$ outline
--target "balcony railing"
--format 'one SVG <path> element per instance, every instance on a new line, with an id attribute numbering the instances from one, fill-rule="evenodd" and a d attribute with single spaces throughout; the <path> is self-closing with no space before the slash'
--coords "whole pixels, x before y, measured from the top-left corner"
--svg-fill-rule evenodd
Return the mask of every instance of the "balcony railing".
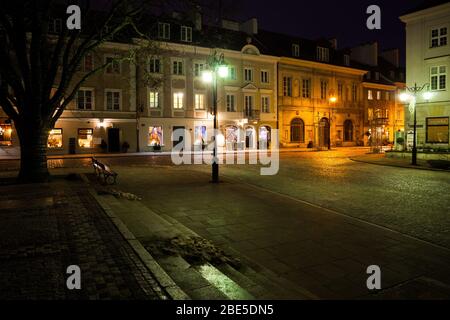
<path id="1" fill-rule="evenodd" d="M 255 121 L 259 121 L 260 119 L 260 110 L 247 109 L 245 110 L 244 111 L 244 117 L 248 119 L 249 120 Z"/>

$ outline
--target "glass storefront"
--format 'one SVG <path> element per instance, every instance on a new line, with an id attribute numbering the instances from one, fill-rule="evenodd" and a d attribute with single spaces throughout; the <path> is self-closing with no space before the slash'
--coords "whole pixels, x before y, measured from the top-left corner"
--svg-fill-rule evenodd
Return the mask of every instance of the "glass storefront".
<path id="1" fill-rule="evenodd" d="M 159 146 L 163 145 L 163 130 L 161 126 L 150 126 L 149 129 L 148 142 L 148 146 L 152 146 L 159 145 Z"/>
<path id="2" fill-rule="evenodd" d="M 47 147 L 52 149 L 55 148 L 62 148 L 63 144 L 63 140 L 62 129 L 60 128 L 55 128 L 51 130 L 50 131 L 48 138 Z"/>
<path id="3" fill-rule="evenodd" d="M 93 148 L 93 129 L 88 128 L 86 129 L 78 129 L 78 146 L 81 148 Z"/>
<path id="4" fill-rule="evenodd" d="M 10 124 L 0 124 L 0 146 L 11 146 L 12 144 L 12 128 Z"/>

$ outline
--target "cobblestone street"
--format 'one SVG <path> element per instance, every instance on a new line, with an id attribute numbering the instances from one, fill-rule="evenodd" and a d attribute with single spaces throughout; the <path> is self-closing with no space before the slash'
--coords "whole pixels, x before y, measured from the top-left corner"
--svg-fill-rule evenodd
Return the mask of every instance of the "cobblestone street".
<path id="1" fill-rule="evenodd" d="M 0 186 L 0 299 L 102 299 L 166 299 L 166 295 L 132 249 L 89 193 L 81 181 L 68 181 L 62 178 L 54 178 L 53 182 L 46 184 Z M 68 290 L 66 286 L 66 270 L 69 265 L 78 265 L 81 270 L 81 290 Z"/>
<path id="2" fill-rule="evenodd" d="M 368 149 L 358 148 L 344 148 L 325 152 L 288 152 L 280 154 L 280 170 L 276 176 L 260 176 L 260 165 L 220 165 L 222 183 L 218 185 L 210 184 L 210 165 L 190 165 L 174 166 L 168 156 L 144 156 L 103 158 L 119 175 L 116 189 L 143 197 L 143 201 L 117 203 L 124 224 L 137 231 L 136 238 L 148 241 L 153 235 L 151 231 L 157 215 L 170 218 L 221 248 L 229 248 L 320 298 L 450 298 L 450 220 L 448 216 L 450 201 L 448 193 L 450 182 L 448 172 L 420 170 L 382 166 L 353 161 L 349 158 L 365 154 Z M 141 269 L 130 262 L 135 258 L 122 254 L 124 244 L 117 239 L 115 243 L 90 238 L 99 233 L 98 227 L 83 234 L 73 234 L 74 212 L 84 212 L 85 219 L 90 219 L 87 210 L 98 217 L 97 206 L 78 188 L 53 190 L 56 196 L 37 196 L 43 201 L 45 222 L 34 220 L 40 231 L 35 235 L 50 243 L 47 237 L 65 244 L 64 235 L 79 236 L 81 241 L 76 250 L 58 247 L 58 260 L 93 254 L 94 263 L 99 263 L 97 257 L 126 267 L 119 269 L 119 284 L 127 275 L 121 272 L 131 266 L 133 271 Z M 82 297 L 97 298 L 120 297 L 133 298 L 137 297 L 156 298 L 155 292 L 144 294 L 134 280 L 140 276 L 132 277 L 127 288 L 136 288 L 130 292 L 119 285 L 108 289 L 100 296 L 89 295 L 104 286 L 103 272 L 98 285 L 85 288 Z M 53 159 L 49 161 L 53 174 L 76 172 L 92 172 L 90 159 Z M 17 230 L 7 225 L 18 222 L 4 213 L 18 212 L 16 190 L 4 187 L 10 193 L 3 203 L 2 217 L 7 217 L 2 226 L 6 230 Z M 371 264 L 379 265 L 382 272 L 382 290 L 375 294 L 366 290 L 367 268 Z M 201 282 L 185 279 L 190 273 L 176 271 L 176 264 L 169 264 L 175 278 L 199 288 Z M 69 225 L 53 214 L 55 207 L 69 204 Z M 44 268 L 62 269 L 59 275 L 64 280 L 65 263 L 57 262 Z M 199 297 L 208 298 L 208 286 L 191 292 Z M 60 288 L 53 288 L 59 297 L 71 297 L 63 287 L 64 281 Z M 12 276 L 2 277 L 11 289 L 17 283 Z M 14 238 L 4 233 L 4 242 L 11 246 L 11 239 L 20 239 L 21 232 Z M 97 221 L 90 223 L 82 219 L 88 225 L 82 224 L 77 229 L 93 228 Z M 110 274 L 109 265 L 101 263 L 100 271 Z M 19 240 L 20 248 L 28 248 L 25 240 Z M 59 200 L 62 191 L 71 198 Z M 3 161 L 0 165 L 4 167 L 15 162 Z M 19 260 L 14 260 L 20 268 L 25 268 Z M 53 232 L 59 225 L 64 232 Z M 32 278 L 25 281 L 33 288 Z M 5 170 L 3 174 L 12 174 L 13 170 Z M 44 279 L 48 283 L 54 283 L 55 279 Z M 2 249 L 5 255 L 12 250 Z"/>

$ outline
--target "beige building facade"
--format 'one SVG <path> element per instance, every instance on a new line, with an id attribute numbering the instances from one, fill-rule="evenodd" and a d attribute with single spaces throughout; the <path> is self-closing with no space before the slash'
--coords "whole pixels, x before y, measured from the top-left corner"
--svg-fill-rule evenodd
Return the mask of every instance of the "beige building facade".
<path id="1" fill-rule="evenodd" d="M 287 58 L 281 58 L 279 66 L 279 116 L 280 142 L 283 147 L 309 147 L 327 148 L 333 146 L 354 146 L 361 144 L 363 132 L 363 124 L 362 119 L 363 111 L 361 80 L 366 71 L 350 68 L 309 61 Z"/>

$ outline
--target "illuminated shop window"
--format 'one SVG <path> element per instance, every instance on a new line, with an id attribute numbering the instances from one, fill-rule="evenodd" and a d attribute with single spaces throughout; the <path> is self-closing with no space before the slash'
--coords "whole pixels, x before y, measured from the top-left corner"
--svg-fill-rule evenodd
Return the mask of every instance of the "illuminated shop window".
<path id="1" fill-rule="evenodd" d="M 426 143 L 442 143 L 449 144 L 449 117 L 432 117 L 430 118 L 426 118 Z"/>
<path id="2" fill-rule="evenodd" d="M 149 127 L 148 146 L 152 146 L 161 145 L 163 144 L 163 130 L 161 126 L 151 126 Z"/>
<path id="3" fill-rule="evenodd" d="M 93 129 L 78 129 L 78 146 L 82 148 L 92 148 L 93 146 Z"/>
<path id="4" fill-rule="evenodd" d="M 48 148 L 62 148 L 63 145 L 62 130 L 61 128 L 55 128 L 51 130 L 50 131 L 48 138 L 48 142 L 47 144 Z"/>
<path id="5" fill-rule="evenodd" d="M 0 124 L 0 146 L 10 146 L 12 143 L 11 132 L 12 134 L 12 129 L 10 124 Z"/>
<path id="6" fill-rule="evenodd" d="M 206 126 L 195 126 L 195 144 L 205 144 L 207 140 L 207 137 Z"/>

